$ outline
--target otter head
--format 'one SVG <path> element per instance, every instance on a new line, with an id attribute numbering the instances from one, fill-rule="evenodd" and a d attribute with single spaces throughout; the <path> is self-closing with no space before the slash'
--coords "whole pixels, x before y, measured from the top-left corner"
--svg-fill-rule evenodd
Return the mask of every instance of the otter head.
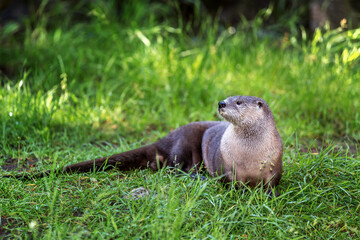
<path id="1" fill-rule="evenodd" d="M 267 117 L 271 114 L 268 104 L 262 99 L 257 97 L 247 96 L 232 96 L 218 103 L 218 111 L 221 116 L 226 120 L 235 125 L 255 125 L 262 124 Z"/>

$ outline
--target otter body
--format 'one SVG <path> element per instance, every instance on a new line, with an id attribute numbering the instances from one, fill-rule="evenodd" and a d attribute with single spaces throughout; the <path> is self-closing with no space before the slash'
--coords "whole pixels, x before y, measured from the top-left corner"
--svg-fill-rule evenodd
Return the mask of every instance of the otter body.
<path id="1" fill-rule="evenodd" d="M 282 161 L 283 145 L 279 134 L 276 129 L 274 120 L 270 109 L 266 102 L 262 99 L 254 97 L 241 96 L 230 97 L 219 103 L 219 114 L 225 118 L 228 122 L 214 126 L 206 131 L 203 138 L 202 148 L 204 164 L 212 176 L 225 175 L 225 180 L 242 182 L 254 187 L 259 184 L 272 187 L 278 184 L 282 173 Z"/>
<path id="2" fill-rule="evenodd" d="M 283 147 L 281 139 L 276 129 L 274 119 L 267 103 L 262 99 L 256 97 L 242 96 L 235 96 L 219 102 L 218 112 L 226 121 L 193 122 L 180 127 L 154 143 L 140 148 L 106 157 L 65 166 L 59 173 L 82 172 L 105 169 L 110 166 L 123 170 L 128 170 L 136 168 L 149 168 L 156 170 L 165 165 L 180 168 L 186 172 L 192 169 L 198 170 L 202 162 L 212 176 L 223 176 L 225 181 L 238 181 L 253 187 L 262 184 L 268 187 L 273 187 L 277 185 L 281 177 L 282 169 L 282 157 Z M 36 175 L 15 176 L 22 179 L 26 178 L 41 177 L 48 175 L 50 170 Z"/>

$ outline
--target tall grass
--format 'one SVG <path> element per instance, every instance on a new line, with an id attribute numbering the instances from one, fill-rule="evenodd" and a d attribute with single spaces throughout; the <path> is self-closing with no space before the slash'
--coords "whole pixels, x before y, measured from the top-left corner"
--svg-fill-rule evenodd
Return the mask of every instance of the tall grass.
<path id="1" fill-rule="evenodd" d="M 156 173 L 147 171 L 76 174 L 25 182 L 1 178 L 0 189 L 1 214 L 0 237 L 11 236 L 17 238 L 165 238 L 224 239 L 247 238 L 359 238 L 359 202 L 359 164 L 357 143 L 359 139 L 359 95 L 360 91 L 358 30 L 348 31 L 340 29 L 317 32 L 312 37 L 303 32 L 302 38 L 285 34 L 281 39 L 261 34 L 261 27 L 239 26 L 235 28 L 226 28 L 203 17 L 197 35 L 188 35 L 186 23 L 166 21 L 159 22 L 156 17 L 158 13 L 165 14 L 171 10 L 141 1 L 132 1 L 118 13 L 114 10 L 115 2 L 94 2 L 84 6 L 80 1 L 73 12 L 65 15 L 60 12 L 65 6 L 46 11 L 39 10 L 26 21 L 25 27 L 10 23 L 1 30 L 0 39 L 4 47 L 0 48 L 0 65 L 5 67 L 7 73 L 1 75 L 0 100 L 0 165 L 14 164 L 22 170 L 26 168 L 42 170 L 127 150 L 152 142 L 179 126 L 192 121 L 217 120 L 216 103 L 230 95 L 251 95 L 263 98 L 270 104 L 280 133 L 285 144 L 284 165 L 285 172 L 280 186 L 281 196 L 271 200 L 258 189 L 240 189 L 224 186 L 213 179 L 206 181 L 191 180 L 186 176 L 177 176 L 165 169 Z M 136 200 L 127 197 L 131 190 L 141 186 L 151 191 L 150 195 Z M 80 10 L 87 21 L 74 21 L 73 14 Z"/>

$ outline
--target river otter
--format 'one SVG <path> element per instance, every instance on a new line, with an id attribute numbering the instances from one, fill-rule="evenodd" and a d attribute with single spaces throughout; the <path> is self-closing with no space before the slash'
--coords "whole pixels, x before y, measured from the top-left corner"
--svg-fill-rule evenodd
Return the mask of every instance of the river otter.
<path id="1" fill-rule="evenodd" d="M 152 144 L 137 149 L 105 157 L 66 166 L 57 173 L 85 172 L 115 167 L 120 170 L 141 169 L 149 167 L 155 171 L 164 165 L 180 168 L 187 173 L 190 169 L 198 170 L 202 162 L 212 176 L 223 176 L 224 181 L 238 181 L 253 187 L 261 184 L 268 189 L 277 185 L 282 175 L 282 162 L 283 144 L 277 131 L 272 113 L 267 103 L 261 98 L 246 96 L 234 96 L 218 103 L 218 112 L 226 121 L 216 121 L 194 122 L 184 125 L 173 131 L 163 138 Z M 23 179 L 37 177 L 49 176 L 50 170 L 36 175 L 23 175 L 14 177 Z"/>

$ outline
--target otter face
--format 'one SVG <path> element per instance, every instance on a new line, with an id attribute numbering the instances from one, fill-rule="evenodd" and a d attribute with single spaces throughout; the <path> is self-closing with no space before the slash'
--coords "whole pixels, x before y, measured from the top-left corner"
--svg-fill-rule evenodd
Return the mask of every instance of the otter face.
<path id="1" fill-rule="evenodd" d="M 265 118 L 269 110 L 268 104 L 264 100 L 260 98 L 248 96 L 232 96 L 218 103 L 218 110 L 219 114 L 227 120 L 235 125 L 251 124 L 255 124 L 264 118 Z"/>

